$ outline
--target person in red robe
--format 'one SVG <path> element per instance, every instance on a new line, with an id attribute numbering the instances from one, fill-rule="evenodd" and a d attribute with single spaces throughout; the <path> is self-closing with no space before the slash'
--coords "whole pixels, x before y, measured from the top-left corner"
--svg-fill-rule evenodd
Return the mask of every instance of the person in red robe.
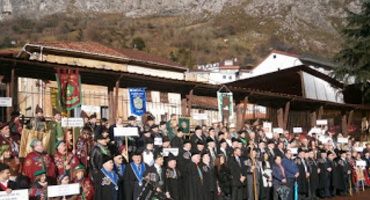
<path id="1" fill-rule="evenodd" d="M 46 172 L 46 176 L 50 178 L 55 179 L 56 177 L 56 170 L 55 165 L 52 159 L 49 155 L 44 152 L 44 148 L 41 141 L 36 139 L 31 142 L 31 146 L 33 151 L 29 153 L 26 157 L 24 161 L 23 170 L 23 175 L 27 176 L 32 182 L 35 180 L 34 172 L 41 170 L 45 170 Z"/>
<path id="2" fill-rule="evenodd" d="M 79 160 L 78 160 L 77 156 L 73 155 L 73 153 L 67 151 L 67 149 L 66 145 L 64 141 L 59 141 L 58 143 L 57 141 L 56 147 L 57 151 L 54 157 L 55 164 L 57 168 L 57 173 L 58 175 L 67 174 L 69 175 L 70 174 L 70 170 L 74 168 L 80 164 Z"/>
<path id="3" fill-rule="evenodd" d="M 0 143 L 1 151 L 6 151 L 4 150 L 8 149 L 10 150 L 12 155 L 14 156 L 18 156 L 19 149 L 19 145 L 16 141 L 16 139 L 12 137 L 9 126 L 9 123 L 5 122 L 6 123 L 0 123 Z"/>
<path id="4" fill-rule="evenodd" d="M 43 169 L 36 171 L 33 175 L 35 178 L 31 187 L 29 193 L 30 200 L 47 200 L 47 188 L 48 184 L 46 175 L 46 171 Z"/>
<path id="5" fill-rule="evenodd" d="M 93 146 L 93 141 L 91 137 L 90 129 L 84 128 L 83 128 L 77 142 L 76 149 L 76 154 L 78 157 L 80 161 L 84 166 L 88 166 L 88 160 L 89 154 Z"/>
<path id="6" fill-rule="evenodd" d="M 77 199 L 78 200 L 93 200 L 94 198 L 94 189 L 93 184 L 90 178 L 86 176 L 86 171 L 85 167 L 81 164 L 74 168 L 73 172 L 72 179 L 74 183 L 79 183 L 81 187 L 81 192 Z"/>

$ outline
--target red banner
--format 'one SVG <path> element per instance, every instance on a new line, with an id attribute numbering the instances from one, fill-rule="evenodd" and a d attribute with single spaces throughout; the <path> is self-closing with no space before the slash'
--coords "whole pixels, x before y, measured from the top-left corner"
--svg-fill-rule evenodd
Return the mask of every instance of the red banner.
<path id="1" fill-rule="evenodd" d="M 78 70 L 59 70 L 58 68 L 56 76 L 58 87 L 58 98 L 62 107 L 69 111 L 81 105 L 81 89 L 80 76 Z"/>

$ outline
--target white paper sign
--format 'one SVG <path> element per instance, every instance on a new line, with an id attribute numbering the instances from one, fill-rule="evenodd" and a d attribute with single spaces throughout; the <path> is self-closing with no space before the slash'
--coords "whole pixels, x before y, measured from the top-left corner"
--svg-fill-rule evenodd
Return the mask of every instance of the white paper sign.
<path id="1" fill-rule="evenodd" d="M 328 143 L 330 140 L 330 138 L 324 135 L 320 135 L 319 137 L 319 141 L 324 144 Z"/>
<path id="2" fill-rule="evenodd" d="M 272 132 L 269 132 L 265 133 L 265 134 L 268 139 L 272 139 L 273 137 L 273 133 Z"/>
<path id="3" fill-rule="evenodd" d="M 293 127 L 293 133 L 302 133 L 303 131 L 302 127 Z"/>
<path id="4" fill-rule="evenodd" d="M 57 185 L 49 186 L 47 187 L 47 191 L 48 197 L 56 197 L 73 195 L 80 194 L 80 185 L 79 183 L 75 183 L 73 184 Z"/>
<path id="5" fill-rule="evenodd" d="M 83 127 L 84 125 L 84 123 L 83 118 L 62 118 L 62 119 L 61 123 L 62 127 L 72 127 L 70 128 L 77 127 Z"/>
<path id="6" fill-rule="evenodd" d="M 349 139 L 348 138 L 340 137 L 338 139 L 337 137 L 337 142 L 343 144 L 344 144 L 348 143 Z"/>
<path id="7" fill-rule="evenodd" d="M 366 167 L 366 161 L 362 160 L 360 161 L 356 161 L 356 166 L 359 167 Z"/>
<path id="8" fill-rule="evenodd" d="M 154 140 L 154 145 L 159 146 L 161 146 L 163 143 L 163 141 L 161 137 L 155 137 Z"/>
<path id="9" fill-rule="evenodd" d="M 364 148 L 365 147 L 354 147 L 354 150 L 358 152 L 363 152 Z"/>
<path id="10" fill-rule="evenodd" d="M 85 112 L 93 114 L 91 113 L 100 113 L 100 106 L 88 105 L 82 105 L 81 108 L 81 110 L 85 111 Z"/>
<path id="11" fill-rule="evenodd" d="M 279 133 L 280 134 L 284 133 L 284 130 L 281 128 L 273 128 L 273 132 L 275 133 Z"/>
<path id="12" fill-rule="evenodd" d="M 139 136 L 138 128 L 136 127 L 115 127 L 114 130 L 114 137 L 124 137 Z"/>
<path id="13" fill-rule="evenodd" d="M 193 115 L 193 119 L 196 120 L 208 120 L 208 116 L 207 113 L 194 113 Z"/>
<path id="14" fill-rule="evenodd" d="M 328 124 L 328 120 L 324 119 L 322 120 L 316 120 L 316 124 L 319 125 L 327 125 Z"/>
<path id="15" fill-rule="evenodd" d="M 4 191 L 5 192 L 0 192 L 0 200 L 29 200 L 29 193 L 27 189 L 23 189 L 21 190 L 14 190 L 10 193 L 9 194 Z"/>
<path id="16" fill-rule="evenodd" d="M 170 154 L 168 153 L 172 153 L 174 156 L 178 156 L 179 152 L 179 149 L 177 148 L 163 148 L 163 154 L 164 156 L 168 156 Z"/>
<path id="17" fill-rule="evenodd" d="M 293 155 L 294 154 L 298 154 L 298 148 L 289 148 Z"/>
<path id="18" fill-rule="evenodd" d="M 270 122 L 263 122 L 263 130 L 267 133 L 272 133 L 272 123 Z"/>
<path id="19" fill-rule="evenodd" d="M 12 98 L 10 97 L 0 97 L 0 107 L 12 107 Z"/>

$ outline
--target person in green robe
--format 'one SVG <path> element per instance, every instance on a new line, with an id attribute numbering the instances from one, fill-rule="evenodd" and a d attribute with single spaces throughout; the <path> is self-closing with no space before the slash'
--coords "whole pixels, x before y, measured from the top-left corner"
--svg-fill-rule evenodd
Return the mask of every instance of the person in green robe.
<path id="1" fill-rule="evenodd" d="M 64 132 L 64 131 L 61 124 L 61 118 L 62 120 L 61 112 L 55 109 L 53 109 L 53 121 L 50 122 L 51 133 L 50 138 L 50 143 L 49 147 L 47 151 L 51 154 L 54 154 L 55 150 L 55 146 L 58 141 L 62 141 L 65 139 Z"/>

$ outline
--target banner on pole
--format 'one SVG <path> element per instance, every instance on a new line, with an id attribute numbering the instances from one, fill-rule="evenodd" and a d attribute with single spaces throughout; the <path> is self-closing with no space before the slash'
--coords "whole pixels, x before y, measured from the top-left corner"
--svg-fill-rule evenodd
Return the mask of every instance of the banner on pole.
<path id="1" fill-rule="evenodd" d="M 146 95 L 145 88 L 129 88 L 130 106 L 131 113 L 138 116 L 142 116 L 146 111 Z"/>
<path id="2" fill-rule="evenodd" d="M 78 70 L 58 70 L 56 76 L 58 87 L 58 99 L 60 103 L 61 107 L 65 108 L 68 111 L 72 110 L 77 107 L 81 105 L 81 85 L 80 76 Z"/>
<path id="3" fill-rule="evenodd" d="M 222 92 L 218 91 L 217 94 L 219 119 L 221 121 L 225 121 L 226 119 L 229 123 L 234 113 L 233 104 L 233 93 L 231 92 Z"/>

